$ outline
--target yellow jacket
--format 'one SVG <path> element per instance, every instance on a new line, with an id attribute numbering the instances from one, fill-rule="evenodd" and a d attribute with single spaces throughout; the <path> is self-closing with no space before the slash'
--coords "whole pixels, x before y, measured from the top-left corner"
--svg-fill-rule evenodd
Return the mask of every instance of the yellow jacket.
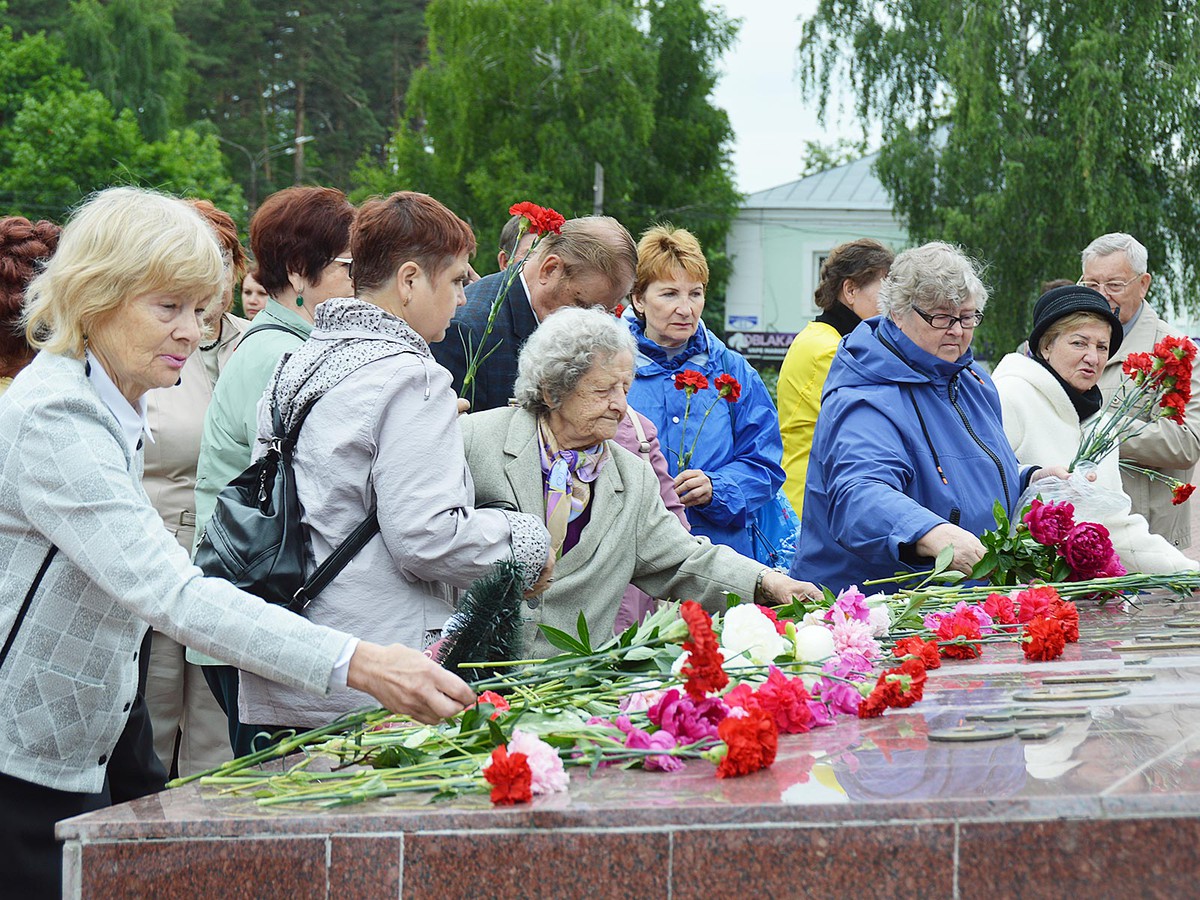
<path id="1" fill-rule="evenodd" d="M 833 326 L 813 320 L 798 334 L 791 345 L 782 364 L 777 387 L 778 405 L 783 446 L 783 467 L 786 473 L 784 489 L 798 516 L 802 516 L 806 477 L 815 426 L 820 407 L 822 389 L 829 372 L 841 335 Z"/>

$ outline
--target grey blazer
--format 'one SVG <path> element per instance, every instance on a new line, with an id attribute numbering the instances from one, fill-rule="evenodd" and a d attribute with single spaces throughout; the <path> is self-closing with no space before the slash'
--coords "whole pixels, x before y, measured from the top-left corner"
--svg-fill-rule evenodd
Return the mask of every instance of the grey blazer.
<path id="1" fill-rule="evenodd" d="M 577 617 L 582 609 L 592 636 L 610 635 L 626 586 L 631 582 L 654 597 L 699 600 L 710 612 L 725 609 L 725 592 L 735 592 L 748 602 L 753 596 L 756 579 L 764 566 L 706 538 L 691 535 L 663 505 L 654 470 L 641 459 L 610 441 L 611 458 L 593 484 L 591 516 L 576 545 L 557 561 L 553 586 L 542 595 L 536 609 L 526 609 L 525 647 L 529 656 L 540 657 L 557 653 L 535 627 L 541 622 L 575 635 Z M 475 484 L 477 506 L 505 501 L 523 512 L 545 516 L 544 490 L 536 438 L 536 418 L 522 409 L 502 408 L 467 416 L 461 420 L 467 459 Z"/>
<path id="2" fill-rule="evenodd" d="M 51 550 L 57 547 L 0 671 L 0 772 L 59 790 L 89 793 L 100 791 L 108 758 L 122 730 L 136 693 L 138 648 L 148 623 L 175 640 L 262 675 L 318 693 L 327 692 L 333 667 L 349 635 L 313 624 L 240 591 L 223 580 L 204 578 L 163 524 L 141 484 L 143 453 L 131 452 L 117 422 L 88 381 L 82 361 L 41 352 L 0 399 L 0 643 L 12 634 L 16 615 Z"/>

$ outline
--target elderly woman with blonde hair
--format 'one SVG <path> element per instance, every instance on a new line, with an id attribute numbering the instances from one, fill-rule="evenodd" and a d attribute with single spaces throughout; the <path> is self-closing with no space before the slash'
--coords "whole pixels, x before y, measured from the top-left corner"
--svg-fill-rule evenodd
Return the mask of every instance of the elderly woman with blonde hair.
<path id="1" fill-rule="evenodd" d="M 829 373 L 816 426 L 806 486 L 800 543 L 792 568 L 836 590 L 866 580 L 885 579 L 901 570 L 927 568 L 944 547 L 953 547 L 953 569 L 968 573 L 984 553 L 978 534 L 995 527 L 993 507 L 998 499 L 1010 518 L 1036 467 L 1021 467 L 1004 436 L 999 397 L 987 373 L 976 365 L 970 348 L 977 326 L 982 322 L 988 295 L 972 261 L 948 243 L 931 243 L 900 253 L 883 282 L 879 296 L 880 317 L 861 324 L 839 346 Z M 1061 467 L 1035 474 L 1066 476 Z"/>
<path id="2" fill-rule="evenodd" d="M 462 422 L 467 459 L 474 479 L 477 504 L 509 507 L 544 518 L 558 558 L 553 586 L 528 604 L 526 650 L 536 656 L 554 652 L 536 626 L 543 623 L 573 633 L 581 611 L 593 635 L 610 629 L 629 582 L 658 598 L 696 599 L 710 610 L 724 609 L 727 592 L 766 603 L 783 603 L 795 595 L 817 595 L 814 585 L 794 580 L 726 547 L 689 533 L 661 502 L 657 478 L 649 465 L 611 440 L 626 410 L 626 396 L 632 381 L 636 344 L 627 327 L 600 309 L 564 309 L 547 318 L 521 349 L 516 386 L 517 405 L 466 416 Z"/>
<path id="3" fill-rule="evenodd" d="M 147 623 L 178 641 L 278 681 L 321 695 L 345 684 L 368 691 L 386 706 L 430 722 L 457 712 L 474 697 L 468 686 L 415 650 L 398 644 L 386 648 L 307 621 L 217 579 L 205 578 L 165 527 L 140 484 L 146 431 L 145 394 L 174 384 L 201 339 L 201 322 L 208 304 L 220 301 L 227 273 L 211 228 L 195 210 L 179 200 L 141 189 L 119 188 L 101 192 L 82 206 L 63 230 L 57 253 L 28 290 L 27 336 L 40 351 L 0 401 L 0 635 L 0 844 L 6 848 L 5 887 L 14 896 L 57 896 L 60 887 L 61 855 L 54 837 L 54 821 L 106 804 L 105 771 L 137 699 L 139 649 Z"/>

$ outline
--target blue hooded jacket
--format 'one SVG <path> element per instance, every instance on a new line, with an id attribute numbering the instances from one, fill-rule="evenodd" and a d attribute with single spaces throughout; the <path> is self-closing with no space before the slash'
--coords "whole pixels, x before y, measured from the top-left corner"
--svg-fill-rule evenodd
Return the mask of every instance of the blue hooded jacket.
<path id="1" fill-rule="evenodd" d="M 977 535 L 995 527 L 992 504 L 999 499 L 1011 516 L 1033 466 L 1022 472 L 1003 431 L 999 396 L 988 374 L 974 367 L 970 351 L 951 364 L 919 348 L 888 318 L 872 318 L 861 323 L 840 345 L 824 388 L 806 486 L 799 545 L 790 574 L 839 590 L 849 585 L 888 577 L 899 571 L 929 567 L 933 560 L 917 558 L 913 545 L 933 527 L 949 521 Z"/>
<path id="2" fill-rule="evenodd" d="M 741 355 L 727 348 L 701 324 L 682 351 L 671 359 L 661 347 L 648 338 L 637 319 L 626 319 L 638 344 L 635 378 L 628 397 L 631 406 L 655 423 L 671 476 L 679 473 L 679 454 L 690 449 L 706 410 L 712 407 L 687 468 L 702 470 L 712 481 L 713 497 L 707 505 L 685 509 L 693 531 L 753 559 L 753 547 L 749 527 L 755 513 L 781 488 L 786 474 L 781 467 L 782 449 L 777 412 L 762 380 Z M 686 435 L 682 434 L 686 393 L 675 388 L 674 376 L 687 368 L 705 374 L 710 386 L 692 397 Z M 731 404 L 720 398 L 713 384 L 718 375 L 730 373 L 743 388 L 739 401 Z"/>

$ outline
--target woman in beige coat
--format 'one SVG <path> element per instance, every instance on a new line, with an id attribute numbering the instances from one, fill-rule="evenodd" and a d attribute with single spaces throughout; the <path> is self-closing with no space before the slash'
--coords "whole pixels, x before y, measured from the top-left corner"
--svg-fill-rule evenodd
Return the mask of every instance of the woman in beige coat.
<path id="1" fill-rule="evenodd" d="M 245 271 L 246 259 L 233 218 L 204 200 L 191 203 L 214 229 L 227 264 L 223 303 L 213 303 L 204 323 L 207 335 L 186 361 L 176 386 L 152 390 L 146 394 L 146 415 L 153 441 L 146 444 L 143 486 L 166 528 L 190 554 L 195 535 L 195 490 L 197 462 L 205 415 L 212 398 L 215 384 L 249 323 L 231 314 L 234 284 Z M 152 632 L 145 692 L 153 729 L 155 750 L 166 770 L 184 776 L 209 769 L 231 757 L 226 717 L 204 680 L 200 667 L 186 661 L 184 647 L 158 630 Z"/>
<path id="2" fill-rule="evenodd" d="M 626 394 L 632 382 L 635 344 L 624 324 L 599 309 L 567 308 L 548 317 L 522 347 L 515 390 L 518 407 L 496 409 L 465 417 L 462 424 L 468 465 L 475 482 L 476 506 L 507 506 L 545 520 L 558 558 L 551 588 L 527 603 L 525 646 L 532 657 L 554 653 L 536 626 L 542 623 L 573 633 L 581 610 L 592 635 L 610 631 L 626 586 L 631 583 L 657 598 L 696 599 L 711 611 L 725 608 L 727 592 L 765 603 L 785 603 L 794 595 L 820 596 L 814 585 L 796 581 L 730 549 L 688 533 L 663 504 L 653 468 L 611 440 L 626 411 Z"/>

